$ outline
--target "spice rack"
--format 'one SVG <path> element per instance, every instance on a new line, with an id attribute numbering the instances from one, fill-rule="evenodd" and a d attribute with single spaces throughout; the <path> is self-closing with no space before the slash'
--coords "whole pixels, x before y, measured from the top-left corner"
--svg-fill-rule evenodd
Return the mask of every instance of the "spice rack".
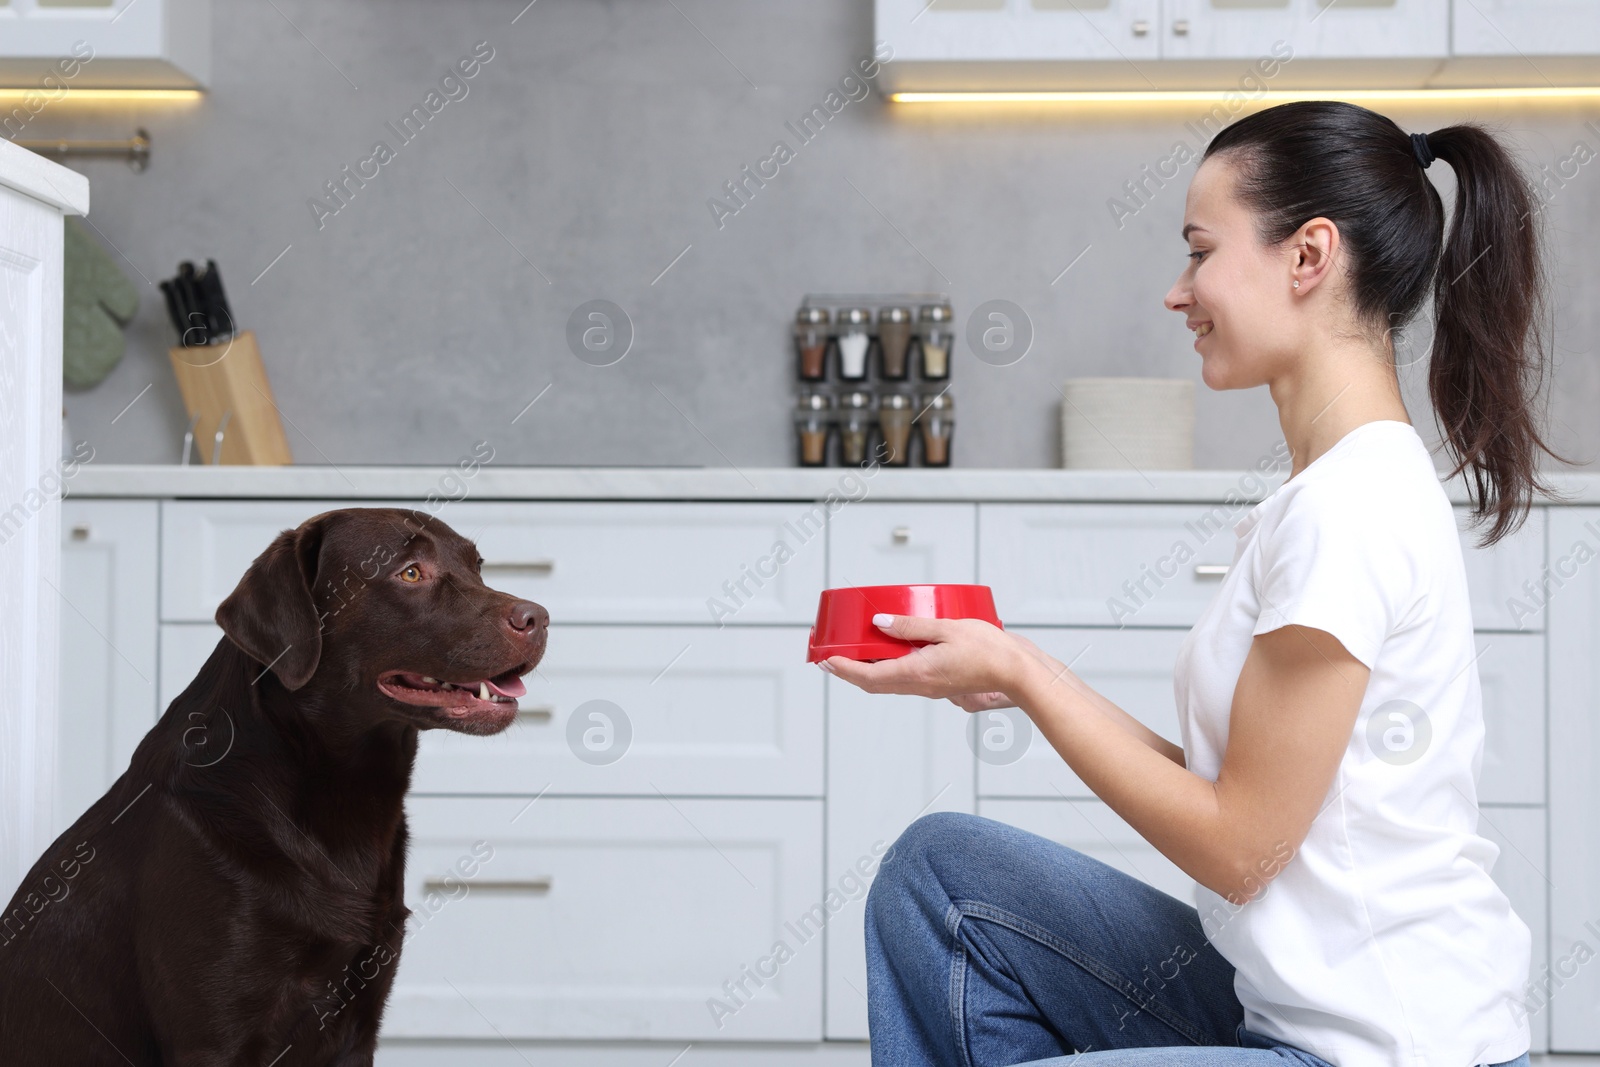
<path id="1" fill-rule="evenodd" d="M 949 389 L 954 341 L 954 315 L 948 295 L 943 293 L 806 294 L 794 319 L 792 352 L 798 388 L 794 415 L 796 458 L 800 466 L 860 466 L 875 460 L 886 466 L 950 466 L 955 405 Z"/>

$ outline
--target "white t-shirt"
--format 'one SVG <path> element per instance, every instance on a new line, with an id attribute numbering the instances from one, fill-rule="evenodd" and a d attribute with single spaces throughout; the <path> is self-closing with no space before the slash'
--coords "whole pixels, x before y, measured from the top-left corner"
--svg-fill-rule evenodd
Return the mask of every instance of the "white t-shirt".
<path id="1" fill-rule="evenodd" d="M 1236 969 L 1235 988 L 1249 1029 L 1303 1049 L 1339 1066 L 1465 1067 L 1514 1059 L 1531 1046 L 1522 997 L 1530 966 L 1530 931 L 1489 875 L 1500 848 L 1478 834 L 1477 783 L 1485 734 L 1464 563 L 1454 515 L 1425 445 L 1408 422 L 1381 420 L 1361 424 L 1235 523 L 1238 538 L 1231 569 L 1178 653 L 1175 691 L 1188 769 L 1214 782 L 1222 765 L 1235 686 L 1254 636 L 1292 623 L 1327 631 L 1372 671 L 1356 725 L 1321 810 L 1296 853 L 1264 858 L 1263 872 L 1278 871 L 1262 895 L 1241 907 L 1198 885 L 1196 902 L 1208 939 Z"/>

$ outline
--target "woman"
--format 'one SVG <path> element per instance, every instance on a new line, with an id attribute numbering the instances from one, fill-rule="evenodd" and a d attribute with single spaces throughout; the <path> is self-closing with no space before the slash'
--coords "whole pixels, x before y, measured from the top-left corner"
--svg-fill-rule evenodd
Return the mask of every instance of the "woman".
<path id="1" fill-rule="evenodd" d="M 1174 675 L 1183 747 L 1158 736 L 1025 639 L 982 622 L 876 617 L 887 633 L 928 644 L 904 658 L 867 664 L 836 657 L 821 666 L 866 690 L 948 698 L 968 711 L 1017 706 L 1101 799 L 1199 884 L 1193 908 L 1072 850 L 994 821 L 954 813 L 924 817 L 903 833 L 870 890 L 866 930 L 874 1064 L 997 1067 L 1029 1061 L 1116 1065 L 1310 1065 L 1440 1067 L 1526 1063 L 1531 1034 L 1523 1002 L 1531 935 L 1488 873 L 1499 850 L 1477 832 L 1476 778 L 1484 731 L 1463 559 L 1451 505 L 1400 397 L 1391 338 L 1433 293 L 1435 325 L 1429 391 L 1456 470 L 1469 470 L 1476 519 L 1493 522 L 1484 544 L 1516 530 L 1541 484 L 1535 464 L 1544 444 L 1532 409 L 1543 376 L 1542 281 L 1532 193 L 1508 150 L 1478 124 L 1407 136 L 1388 118 L 1343 102 L 1297 102 L 1240 119 L 1210 142 L 1188 192 L 1183 230 L 1192 261 L 1165 299 L 1194 330 L 1205 383 L 1214 390 L 1268 386 L 1294 463 L 1288 480 L 1241 519 L 1231 570 L 1181 648 Z M 1458 199 L 1446 241 L 1442 201 L 1423 170 L 1437 157 L 1454 169 Z"/>

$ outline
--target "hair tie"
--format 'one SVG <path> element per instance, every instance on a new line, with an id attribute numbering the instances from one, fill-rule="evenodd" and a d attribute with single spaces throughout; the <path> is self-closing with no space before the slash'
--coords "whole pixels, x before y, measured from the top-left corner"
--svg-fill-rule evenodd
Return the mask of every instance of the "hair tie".
<path id="1" fill-rule="evenodd" d="M 1426 169 L 1435 158 L 1428 141 L 1428 135 L 1424 133 L 1411 133 L 1410 138 L 1414 155 L 1422 167 Z"/>

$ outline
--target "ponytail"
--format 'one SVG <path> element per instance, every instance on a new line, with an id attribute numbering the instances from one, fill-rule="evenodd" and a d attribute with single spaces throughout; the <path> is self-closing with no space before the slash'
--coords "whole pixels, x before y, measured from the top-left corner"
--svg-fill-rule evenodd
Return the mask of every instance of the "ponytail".
<path id="1" fill-rule="evenodd" d="M 1541 437 L 1536 410 L 1546 375 L 1546 292 L 1533 188 L 1501 141 L 1478 123 L 1442 127 L 1419 146 L 1389 118 L 1345 101 L 1297 101 L 1262 110 L 1225 127 L 1208 145 L 1202 160 L 1227 150 L 1240 163 L 1239 196 L 1256 214 L 1258 235 L 1266 245 L 1280 244 L 1312 217 L 1331 218 L 1351 252 L 1350 290 L 1356 316 L 1377 334 L 1411 323 L 1430 293 L 1433 299 L 1434 338 L 1428 388 L 1447 454 L 1455 461 L 1450 478 L 1464 473 L 1475 524 L 1492 523 L 1480 544 L 1491 545 L 1521 526 L 1536 494 L 1557 495 L 1539 476 L 1540 452 L 1566 463 Z M 1443 204 L 1423 165 L 1424 149 L 1450 165 L 1457 179 L 1456 203 L 1446 239 Z"/>
<path id="2" fill-rule="evenodd" d="M 1520 525 L 1536 492 L 1553 496 L 1553 488 L 1540 480 L 1537 464 L 1540 451 L 1557 457 L 1542 438 L 1532 407 L 1541 392 L 1545 370 L 1545 283 L 1535 219 L 1539 215 L 1532 188 L 1505 147 L 1479 124 L 1463 123 L 1427 135 L 1434 156 L 1449 163 L 1456 176 L 1455 207 L 1433 285 L 1434 337 L 1429 375 L 1429 393 L 1449 451 L 1456 461 L 1451 478 L 1467 469 L 1475 522 L 1494 521 L 1482 544 L 1493 544 Z"/>

